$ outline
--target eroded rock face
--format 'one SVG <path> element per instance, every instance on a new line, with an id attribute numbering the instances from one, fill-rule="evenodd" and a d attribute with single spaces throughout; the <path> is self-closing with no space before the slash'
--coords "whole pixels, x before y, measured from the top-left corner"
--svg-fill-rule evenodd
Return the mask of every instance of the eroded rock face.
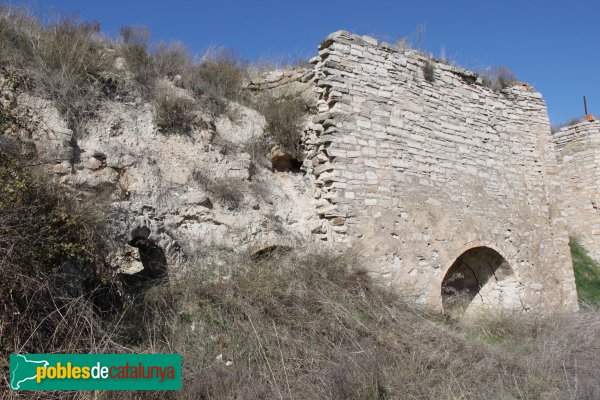
<path id="1" fill-rule="evenodd" d="M 225 246 L 241 251 L 274 236 L 288 243 L 299 243 L 311 239 L 310 230 L 319 222 L 314 210 L 311 185 L 303 174 L 276 174 L 257 159 L 263 155 L 245 153 L 246 144 L 264 134 L 264 118 L 254 110 L 237 104 L 231 104 L 234 116 L 225 115 L 215 120 L 198 108 L 198 119 L 206 121 L 184 135 L 162 134 L 155 124 L 153 105 L 137 101 L 104 101 L 94 117 L 76 134 L 71 130 L 51 102 L 20 92 L 14 99 L 17 109 L 35 117 L 37 127 L 29 141 L 37 151 L 39 162 L 48 166 L 47 170 L 60 182 L 73 188 L 97 203 L 103 203 L 110 217 L 109 224 L 116 247 L 109 259 L 122 272 L 146 279 L 161 277 L 163 267 L 149 268 L 150 264 L 163 264 L 162 257 L 167 268 L 165 276 L 175 273 L 204 246 Z"/>

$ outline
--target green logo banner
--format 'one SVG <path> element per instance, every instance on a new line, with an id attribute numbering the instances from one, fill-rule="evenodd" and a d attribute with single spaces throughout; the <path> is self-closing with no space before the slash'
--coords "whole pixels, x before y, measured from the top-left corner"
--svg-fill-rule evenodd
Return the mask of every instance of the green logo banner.
<path id="1" fill-rule="evenodd" d="M 181 355 L 177 354 L 10 354 L 10 390 L 181 390 Z"/>

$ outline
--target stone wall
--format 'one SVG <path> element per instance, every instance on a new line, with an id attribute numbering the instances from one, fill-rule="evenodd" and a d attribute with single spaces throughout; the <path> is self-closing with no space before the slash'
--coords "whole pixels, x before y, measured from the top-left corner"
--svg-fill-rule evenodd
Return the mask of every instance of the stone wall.
<path id="1" fill-rule="evenodd" d="M 553 135 L 553 139 L 557 153 L 557 164 L 555 185 L 555 191 L 558 200 L 556 205 L 557 213 L 564 222 L 570 235 L 576 236 L 594 259 L 600 261 L 600 127 L 600 121 L 585 121 L 575 125 L 566 127 Z"/>
<path id="2" fill-rule="evenodd" d="M 470 285 L 470 307 L 481 306 L 520 310 L 577 310 L 576 293 L 566 232 L 551 218 L 549 206 L 553 201 L 546 183 L 554 165 L 553 146 L 545 104 L 540 95 L 524 83 L 496 92 L 484 87 L 473 72 L 432 60 L 413 50 L 399 50 L 369 37 L 362 37 L 339 31 L 325 39 L 314 59 L 318 112 L 306 132 L 307 159 L 304 164 L 313 177 L 322 225 L 319 233 L 324 241 L 348 243 L 361 250 L 366 268 L 413 301 L 439 311 L 442 307 L 442 285 L 449 293 Z M 464 271 L 472 273 L 476 283 L 468 283 Z M 452 287 L 455 278 L 463 282 Z M 479 252 L 489 258 L 476 258 Z M 486 260 L 497 260 L 493 266 Z"/>

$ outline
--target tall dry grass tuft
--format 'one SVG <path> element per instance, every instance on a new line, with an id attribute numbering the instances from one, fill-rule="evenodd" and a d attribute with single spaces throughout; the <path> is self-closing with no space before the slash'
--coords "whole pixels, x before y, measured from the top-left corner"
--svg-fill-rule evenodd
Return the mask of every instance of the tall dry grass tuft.
<path id="1" fill-rule="evenodd" d="M 163 77 L 167 77 L 170 79 L 181 78 L 193 61 L 192 57 L 184 45 L 178 42 L 172 43 L 164 43 L 162 42 L 157 45 L 152 54 L 153 62 L 155 65 L 159 76 Z"/>
<path id="2" fill-rule="evenodd" d="M 15 68 L 24 67 L 34 58 L 34 44 L 42 31 L 43 27 L 38 20 L 30 15 L 26 10 L 12 7 L 5 5 L 0 5 L 0 63 L 4 66 L 9 66 Z"/>
<path id="3" fill-rule="evenodd" d="M 156 95 L 155 120 L 157 125 L 164 134 L 172 134 L 189 135 L 193 128 L 196 117 L 196 105 L 194 100 L 180 95 L 174 92 L 167 91 Z"/>
<path id="4" fill-rule="evenodd" d="M 247 64 L 241 61 L 239 57 L 232 50 L 224 48 L 209 48 L 201 58 L 198 63 L 190 67 L 184 82 L 185 86 L 197 95 L 205 95 L 233 100 L 239 100 L 243 93 L 243 85 L 244 81 L 247 77 Z"/>
<path id="5" fill-rule="evenodd" d="M 93 114 L 101 89 L 98 79 L 100 73 L 108 68 L 111 64 L 110 56 L 105 51 L 105 45 L 99 35 L 99 24 L 95 22 L 85 22 L 75 18 L 58 19 L 51 23 L 44 25 L 24 11 L 5 6 L 0 9 L 0 63 L 20 71 L 31 79 L 37 92 L 45 97 L 53 99 L 72 129 L 78 130 L 83 120 Z"/>
<path id="6" fill-rule="evenodd" d="M 594 399 L 600 397 L 600 361 L 598 357 L 600 353 L 600 310 L 594 309 L 569 315 L 529 316 L 511 314 L 488 316 L 475 321 L 462 322 L 460 329 L 468 334 L 474 340 L 490 344 L 513 357 L 530 371 L 534 372 L 543 378 L 546 386 L 546 398 Z"/>
<path id="7" fill-rule="evenodd" d="M 153 61 L 150 49 L 150 31 L 147 27 L 141 26 L 126 26 L 121 28 L 120 32 L 121 40 L 120 52 L 126 61 L 128 70 L 132 73 L 135 80 L 139 87 L 142 94 L 147 100 L 153 98 L 158 73 L 157 69 Z"/>
<path id="8" fill-rule="evenodd" d="M 264 115 L 266 123 L 265 131 L 271 140 L 298 159 L 301 155 L 301 141 L 304 119 L 308 110 L 300 94 L 296 93 L 289 93 L 278 96 L 266 94 L 259 98 L 257 102 L 257 109 Z"/>
<path id="9" fill-rule="evenodd" d="M 512 86 L 517 80 L 517 76 L 511 71 L 506 67 L 501 66 L 497 67 L 488 67 L 480 70 L 479 75 L 481 76 L 483 85 L 495 91 L 499 91 L 508 87 Z"/>
<path id="10" fill-rule="evenodd" d="M 246 102 L 244 83 L 248 76 L 248 65 L 244 62 L 231 50 L 220 48 L 212 48 L 207 50 L 198 62 L 188 65 L 182 76 L 182 86 L 192 92 L 206 110 L 215 117 L 224 114 L 228 109 L 227 101 Z"/>
<path id="11" fill-rule="evenodd" d="M 242 204 L 244 200 L 243 183 L 240 179 L 222 178 L 213 178 L 207 175 L 202 170 L 196 170 L 193 174 L 193 179 L 201 185 L 202 185 L 203 189 L 213 196 L 215 201 L 230 210 L 237 210 Z"/>

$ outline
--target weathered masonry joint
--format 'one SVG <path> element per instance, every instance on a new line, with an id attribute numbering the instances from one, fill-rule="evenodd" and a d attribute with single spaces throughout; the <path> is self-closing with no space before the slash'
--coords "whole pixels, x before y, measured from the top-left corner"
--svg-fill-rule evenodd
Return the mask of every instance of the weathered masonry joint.
<path id="1" fill-rule="evenodd" d="M 439 310 L 459 306 L 466 310 L 481 308 L 527 311 L 576 310 L 577 300 L 566 229 L 552 214 L 552 205 L 556 204 L 550 178 L 556 166 L 546 107 L 541 95 L 526 85 L 518 85 L 496 92 L 482 86 L 474 73 L 454 66 L 432 61 L 413 50 L 398 50 L 374 39 L 339 31 L 325 39 L 314 59 L 318 112 L 304 134 L 308 155 L 305 164 L 317 189 L 318 212 L 324 222 L 320 235 L 323 240 L 362 245 L 366 265 L 372 273 L 394 287 L 409 300 Z M 433 78 L 423 75 L 427 63 L 433 66 Z"/>

